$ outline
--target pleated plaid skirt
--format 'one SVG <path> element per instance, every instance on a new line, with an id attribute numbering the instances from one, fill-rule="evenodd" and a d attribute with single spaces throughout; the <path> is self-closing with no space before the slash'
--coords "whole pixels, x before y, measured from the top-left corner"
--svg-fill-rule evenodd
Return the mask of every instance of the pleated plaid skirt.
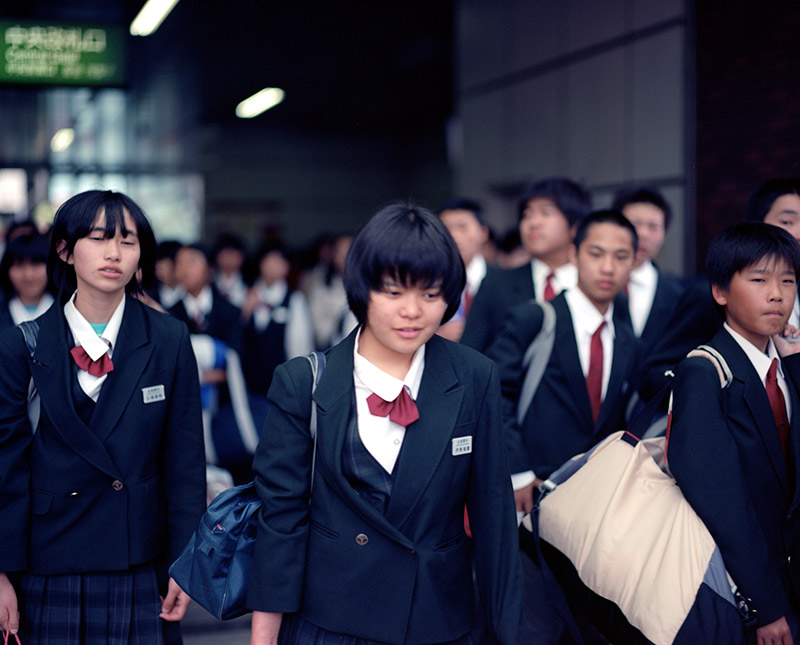
<path id="1" fill-rule="evenodd" d="M 282 622 L 278 641 L 280 645 L 387 645 L 383 643 L 329 631 L 321 628 L 303 619 L 298 615 L 294 614 L 290 615 L 286 614 Z M 434 645 L 472 645 L 471 636 L 468 634 L 456 640 Z"/>
<path id="2" fill-rule="evenodd" d="M 164 645 L 180 641 L 180 634 L 165 637 L 165 626 L 171 635 L 177 627 L 158 618 L 161 608 L 155 565 L 150 564 L 135 566 L 129 571 L 54 575 L 19 575 L 17 590 L 21 617 L 20 638 L 23 645 L 94 645 L 119 644 Z"/>

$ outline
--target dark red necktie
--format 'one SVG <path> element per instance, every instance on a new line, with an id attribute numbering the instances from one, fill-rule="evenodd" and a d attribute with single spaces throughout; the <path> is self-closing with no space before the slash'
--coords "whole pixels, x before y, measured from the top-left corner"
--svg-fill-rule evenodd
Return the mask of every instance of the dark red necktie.
<path id="1" fill-rule="evenodd" d="M 590 350 L 590 360 L 588 373 L 586 377 L 586 384 L 591 406 L 593 420 L 596 424 L 598 418 L 602 402 L 603 359 L 603 348 L 601 338 L 601 333 L 606 325 L 605 319 L 594 333 L 591 339 Z"/>
<path id="2" fill-rule="evenodd" d="M 94 376 L 99 377 L 113 371 L 114 367 L 112 362 L 107 352 L 102 355 L 98 360 L 92 360 L 91 358 L 82 346 L 79 345 L 74 347 L 69 351 L 79 369 L 83 370 Z"/>
<path id="3" fill-rule="evenodd" d="M 464 288 L 462 301 L 463 305 L 463 314 L 465 318 L 467 316 L 471 307 L 474 297 L 469 288 L 470 287 Z"/>
<path id="4" fill-rule="evenodd" d="M 544 300 L 549 301 L 553 299 L 556 295 L 554 288 L 552 283 L 555 277 L 555 273 L 551 271 L 547 276 L 546 279 L 544 291 Z"/>
<path id="5" fill-rule="evenodd" d="M 367 397 L 367 403 L 370 411 L 373 415 L 383 417 L 388 416 L 390 420 L 402 426 L 408 426 L 419 418 L 419 413 L 416 404 L 403 386 L 403 388 L 397 398 L 393 401 L 388 402 L 376 394 L 372 394 Z"/>
<path id="6" fill-rule="evenodd" d="M 789 449 L 789 426 L 785 400 L 784 396 L 779 386 L 777 378 L 777 369 L 778 363 L 777 359 L 773 359 L 768 371 L 765 382 L 766 389 L 773 415 L 775 420 L 779 438 L 784 455 L 787 456 Z"/>

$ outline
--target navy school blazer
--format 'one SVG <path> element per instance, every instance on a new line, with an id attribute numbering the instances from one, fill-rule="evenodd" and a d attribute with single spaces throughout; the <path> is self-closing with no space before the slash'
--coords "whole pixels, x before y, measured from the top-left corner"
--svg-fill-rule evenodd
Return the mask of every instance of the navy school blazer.
<path id="1" fill-rule="evenodd" d="M 505 327 L 487 353 L 497 364 L 501 383 L 503 422 L 511 468 L 514 473 L 532 470 L 543 480 L 570 457 L 583 452 L 609 434 L 621 428 L 625 406 L 630 394 L 630 382 L 637 364 L 639 343 L 632 331 L 627 308 L 616 301 L 613 317 L 615 336 L 610 378 L 597 422 L 593 422 L 589 397 L 575 339 L 572 317 L 565 297 L 562 292 L 551 301 L 556 315 L 556 325 L 553 349 L 541 381 L 521 426 L 517 422 L 517 406 L 526 370 L 522 367 L 522 359 L 528 347 L 541 329 L 543 318 L 542 309 L 535 303 L 525 303 L 514 308 L 508 313 Z"/>
<path id="2" fill-rule="evenodd" d="M 254 610 L 301 613 L 305 619 L 326 629 L 387 643 L 428 643 L 454 640 L 470 631 L 473 604 L 470 547 L 464 531 L 463 514 L 466 501 L 473 529 L 480 592 L 488 613 L 487 620 L 502 643 L 514 641 L 521 614 L 521 581 L 515 509 L 500 424 L 499 395 L 494 365 L 472 350 L 435 336 L 426 344 L 425 367 L 417 400 L 420 419 L 408 426 L 397 464 L 393 492 L 384 516 L 352 488 L 343 472 L 343 446 L 348 426 L 356 413 L 353 377 L 354 332 L 327 352 L 327 365 L 313 397 L 319 411 L 313 489 L 310 493 L 313 442 L 309 434 L 311 371 L 305 358 L 294 359 L 277 368 L 269 395 L 272 405 L 254 461 L 256 487 L 263 502 L 247 605 Z M 472 451 L 460 453 L 454 447 L 467 444 Z"/>
<path id="3" fill-rule="evenodd" d="M 673 416 L 668 442 L 668 460 L 670 468 L 683 494 L 706 525 L 716 541 L 729 572 L 743 594 L 752 600 L 751 607 L 757 610 L 760 627 L 787 615 L 800 615 L 800 607 L 793 603 L 800 595 L 800 396 L 800 356 L 786 357 L 783 361 L 791 403 L 789 466 L 783 455 L 765 387 L 744 351 L 723 327 L 709 343 L 724 356 L 733 374 L 733 382 L 726 391 L 722 391 L 716 367 L 704 357 L 687 358 L 675 369 Z"/>
<path id="4" fill-rule="evenodd" d="M 165 556 L 172 560 L 179 554 L 197 524 L 205 506 L 205 464 L 197 369 L 186 326 L 128 296 L 113 358 L 114 367 L 103 386 L 89 427 L 78 417 L 72 398 L 71 336 L 59 302 L 38 318 L 39 331 L 36 349 L 32 359 L 19 329 L 11 328 L 0 333 L 0 518 L 0 571 L 27 571 L 36 575 L 121 570 Z M 33 436 L 27 416 L 29 378 L 33 377 L 41 399 L 40 426 Z"/>

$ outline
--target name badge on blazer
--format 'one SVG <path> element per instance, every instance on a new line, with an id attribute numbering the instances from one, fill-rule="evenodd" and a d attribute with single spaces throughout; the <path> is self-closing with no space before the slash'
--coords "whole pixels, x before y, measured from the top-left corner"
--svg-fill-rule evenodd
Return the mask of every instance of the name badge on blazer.
<path id="1" fill-rule="evenodd" d="M 455 456 L 472 453 L 472 435 L 468 436 L 458 437 L 452 439 L 452 455 Z"/>
<path id="2" fill-rule="evenodd" d="M 165 400 L 165 388 L 163 384 L 155 386 L 142 388 L 143 398 L 143 402 L 146 404 Z"/>

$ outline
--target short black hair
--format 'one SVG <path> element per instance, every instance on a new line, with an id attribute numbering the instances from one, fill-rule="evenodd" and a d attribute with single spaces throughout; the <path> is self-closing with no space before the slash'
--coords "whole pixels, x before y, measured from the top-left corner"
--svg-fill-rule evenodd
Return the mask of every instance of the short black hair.
<path id="1" fill-rule="evenodd" d="M 624 188 L 616 194 L 610 209 L 622 212 L 627 205 L 638 203 L 644 203 L 652 205 L 662 211 L 664 218 L 664 228 L 668 230 L 672 217 L 672 213 L 670 205 L 663 196 L 656 188 L 647 186 Z"/>
<path id="2" fill-rule="evenodd" d="M 771 260 L 784 260 L 793 270 L 797 279 L 800 272 L 800 246 L 795 238 L 782 228 L 761 222 L 743 222 L 730 228 L 712 240 L 706 259 L 707 275 L 710 283 L 727 290 L 734 274 L 767 258 Z"/>
<path id="3" fill-rule="evenodd" d="M 49 243 L 46 236 L 36 233 L 30 233 L 13 237 L 7 244 L 0 263 L 0 288 L 9 300 L 17 294 L 9 276 L 9 272 L 12 266 L 26 262 L 47 265 L 49 250 Z M 52 286 L 48 283 L 48 289 Z"/>
<path id="4" fill-rule="evenodd" d="M 176 252 L 176 259 L 179 252 L 184 249 L 195 251 L 201 254 L 209 266 L 213 265 L 212 264 L 212 257 L 210 252 L 207 246 L 203 243 L 198 241 L 181 245 L 181 246 Z"/>
<path id="5" fill-rule="evenodd" d="M 574 225 L 591 212 L 591 196 L 582 186 L 565 177 L 551 177 L 538 180 L 528 185 L 523 192 L 518 207 L 518 219 L 521 220 L 528 203 L 533 198 L 546 198 L 552 200 L 567 220 L 570 226 Z"/>
<path id="6" fill-rule="evenodd" d="M 74 267 L 59 258 L 59 248 L 63 243 L 68 257 L 72 255 L 77 241 L 88 236 L 100 211 L 105 212 L 105 237 L 110 238 L 114 237 L 118 229 L 124 237 L 132 233 L 138 236 L 140 251 L 139 267 L 142 272 L 142 283 L 135 274 L 126 286 L 126 292 L 132 295 L 142 293 L 142 284 L 152 284 L 155 279 L 154 268 L 156 245 L 155 237 L 151 225 L 142 209 L 129 197 L 121 193 L 108 190 L 88 190 L 72 197 L 62 204 L 56 212 L 51 232 L 51 240 L 48 267 L 52 279 L 58 289 L 63 292 L 73 292 L 77 287 Z M 125 209 L 129 213 L 136 227 L 136 231 L 130 231 L 125 227 L 124 214 Z"/>
<path id="7" fill-rule="evenodd" d="M 590 227 L 596 224 L 609 223 L 614 224 L 627 230 L 631 235 L 631 239 L 634 253 L 638 252 L 638 236 L 634 226 L 620 211 L 610 209 L 592 212 L 578 223 L 573 243 L 578 250 L 588 234 Z"/>
<path id="8" fill-rule="evenodd" d="M 482 207 L 480 203 L 471 199 L 460 197 L 455 197 L 444 203 L 437 212 L 437 215 L 441 215 L 444 211 L 455 210 L 464 210 L 472 213 L 480 225 L 488 228 L 485 219 Z"/>
<path id="9" fill-rule="evenodd" d="M 166 240 L 158 244 L 156 252 L 156 260 L 169 259 L 174 261 L 178 250 L 183 246 L 178 240 Z"/>
<path id="10" fill-rule="evenodd" d="M 442 322 L 449 320 L 457 312 L 465 282 L 465 269 L 458 248 L 443 223 L 430 211 L 418 205 L 407 203 L 393 203 L 376 212 L 360 229 L 353 240 L 345 264 L 343 278 L 349 306 L 362 326 L 366 321 L 371 292 L 381 290 L 384 279 L 388 276 L 403 284 L 428 288 L 440 280 L 442 293 L 447 306 Z"/>
<path id="11" fill-rule="evenodd" d="M 240 252 L 243 256 L 246 255 L 246 247 L 241 237 L 235 233 L 225 232 L 219 235 L 213 247 L 212 254 L 213 263 L 216 264 L 216 260 L 219 253 L 223 250 L 228 249 L 232 249 Z"/>
<path id="12" fill-rule="evenodd" d="M 745 221 L 762 222 L 776 200 L 780 197 L 787 194 L 800 195 L 800 177 L 786 177 L 767 180 L 751 193 L 746 206 Z"/>

